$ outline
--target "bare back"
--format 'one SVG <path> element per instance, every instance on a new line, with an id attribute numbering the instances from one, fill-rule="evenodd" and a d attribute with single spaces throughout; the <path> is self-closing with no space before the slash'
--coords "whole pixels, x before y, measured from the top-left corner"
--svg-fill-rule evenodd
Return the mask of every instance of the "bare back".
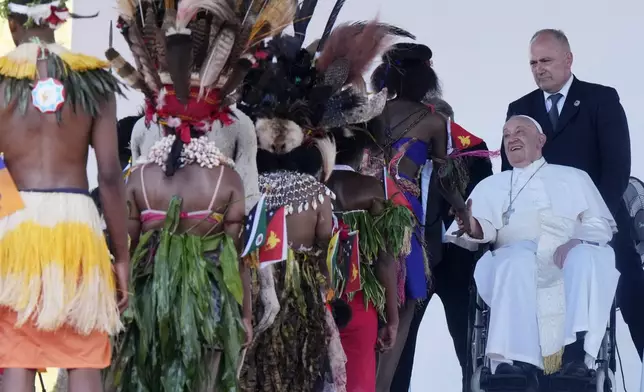
<path id="1" fill-rule="evenodd" d="M 287 216 L 287 229 L 289 244 L 293 249 L 308 248 L 313 248 L 317 246 L 323 246 L 330 240 L 333 228 L 333 221 L 331 203 L 329 199 L 325 198 L 323 203 L 320 204 L 316 210 L 310 209 L 301 213 L 291 215 Z"/>
<path id="2" fill-rule="evenodd" d="M 79 108 L 74 112 L 72 105 L 67 103 L 63 106 L 61 113 L 62 121 L 58 122 L 56 114 L 43 114 L 29 102 L 25 115 L 20 112 L 15 101 L 8 104 L 4 100 L 5 81 L 0 87 L 0 124 L 0 151 L 4 152 L 7 165 L 19 189 L 88 188 L 86 168 L 93 123 L 92 117 Z M 39 63 L 39 72 L 47 73 Z"/>
<path id="3" fill-rule="evenodd" d="M 385 134 L 383 129 L 377 137 L 380 145 L 388 146 L 401 138 L 415 138 L 431 145 L 431 156 L 443 159 L 446 155 L 447 143 L 447 124 L 445 119 L 442 115 L 430 112 L 424 104 L 410 101 L 395 100 L 388 103 L 381 117 L 384 123 L 385 128 L 390 127 L 390 138 Z"/>
<path id="4" fill-rule="evenodd" d="M 225 230 L 231 234 L 237 233 L 232 237 L 237 237 L 243 221 L 245 201 L 243 187 L 240 177 L 233 169 L 223 166 L 209 169 L 194 165 L 185 166 L 177 171 L 174 176 L 168 177 L 158 165 L 150 164 L 143 167 L 139 167 L 132 174 L 128 182 L 128 200 L 134 201 L 139 217 L 142 212 L 148 209 L 162 211 L 166 211 L 172 198 L 176 196 L 182 198 L 182 212 L 209 211 L 223 215 L 223 220 L 215 222 L 199 217 L 193 219 L 188 217 L 182 218 L 179 227 L 179 232 L 187 232 L 197 235 L 214 234 Z M 163 228 L 164 220 L 152 220 L 142 223 L 142 232 Z"/>
<path id="5" fill-rule="evenodd" d="M 378 179 L 355 172 L 347 171 L 341 171 L 335 170 L 326 185 L 336 194 L 335 206 L 337 212 L 356 210 L 363 210 L 372 211 L 377 201 L 381 201 L 385 198 L 383 185 Z"/>

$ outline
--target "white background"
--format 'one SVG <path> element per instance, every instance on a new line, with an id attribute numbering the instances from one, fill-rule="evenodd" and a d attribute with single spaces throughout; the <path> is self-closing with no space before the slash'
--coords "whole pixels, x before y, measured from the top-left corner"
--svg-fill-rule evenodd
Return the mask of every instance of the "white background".
<path id="1" fill-rule="evenodd" d="M 486 1 L 464 0 L 437 1 L 429 0 L 347 0 L 338 21 L 365 19 L 379 16 L 381 20 L 402 26 L 417 35 L 417 41 L 429 45 L 434 53 L 434 66 L 443 84 L 445 98 L 455 109 L 457 121 L 467 129 L 486 140 L 491 149 L 500 146 L 500 135 L 508 103 L 535 89 L 528 63 L 528 41 L 535 31 L 542 28 L 561 28 L 568 34 L 574 55 L 573 71 L 579 79 L 616 87 L 620 95 L 629 120 L 633 160 L 632 174 L 644 178 L 644 158 L 642 130 L 644 126 L 644 48 L 642 44 L 644 4 L 641 0 L 546 0 L 538 2 L 518 0 L 492 0 Z M 439 300 L 435 298 L 430 305 L 421 328 L 412 383 L 412 392 L 438 391 L 443 392 L 460 392 L 460 372 Z M 89 21 L 74 20 L 72 45 L 75 50 L 102 57 L 108 43 L 109 20 L 116 20 L 115 2 L 108 0 L 74 0 L 75 12 L 85 14 L 101 11 L 100 17 Z M 641 365 L 621 317 L 618 327 L 618 342 L 622 357 L 627 391 L 638 391 Z M 309 42 L 321 34 L 335 0 L 319 0 L 318 10 L 309 27 Z M 128 93 L 130 100 L 119 100 L 119 118 L 136 113 L 141 103 L 141 95 Z M 127 59 L 130 55 L 121 36 L 115 28 L 114 45 Z M 95 185 L 96 169 L 93 160 L 88 166 L 90 182 Z M 620 391 L 624 389 L 618 373 Z"/>

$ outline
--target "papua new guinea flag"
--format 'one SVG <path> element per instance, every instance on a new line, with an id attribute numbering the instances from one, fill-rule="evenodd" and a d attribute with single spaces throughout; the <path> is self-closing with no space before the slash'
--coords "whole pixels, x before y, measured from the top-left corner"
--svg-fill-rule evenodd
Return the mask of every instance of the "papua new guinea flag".
<path id="1" fill-rule="evenodd" d="M 264 244 L 259 248 L 259 256 L 260 268 L 264 267 L 268 265 L 286 260 L 288 255 L 288 244 L 285 207 L 282 207 L 268 212 L 267 217 L 268 222 L 266 230 L 266 239 Z"/>
<path id="2" fill-rule="evenodd" d="M 361 290 L 360 264 L 359 243 L 359 238 L 358 231 L 349 232 L 347 238 L 342 240 L 342 254 L 345 273 L 345 288 L 344 292 L 348 294 Z"/>
<path id="3" fill-rule="evenodd" d="M 262 194 L 257 204 L 255 205 L 246 218 L 244 229 L 243 241 L 243 251 L 241 257 L 244 257 L 261 247 L 266 241 L 267 219 L 267 214 L 265 200 L 265 195 Z"/>

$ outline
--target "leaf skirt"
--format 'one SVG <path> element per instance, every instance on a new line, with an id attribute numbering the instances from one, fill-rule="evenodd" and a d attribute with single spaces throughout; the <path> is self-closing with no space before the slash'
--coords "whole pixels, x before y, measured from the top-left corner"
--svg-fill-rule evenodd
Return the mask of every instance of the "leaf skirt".
<path id="1" fill-rule="evenodd" d="M 164 229 L 143 234 L 132 259 L 131 294 L 130 306 L 124 317 L 125 332 L 116 341 L 113 361 L 106 375 L 108 387 L 117 392 L 193 392 L 211 390 L 216 385 L 218 391 L 238 391 L 237 371 L 244 334 L 241 322 L 240 307 L 243 294 L 237 254 L 232 239 L 223 234 L 204 237 L 176 233 L 179 220 L 180 200 L 175 198 L 170 205 Z"/>
<path id="2" fill-rule="evenodd" d="M 306 252 L 290 252 L 289 258 L 286 262 L 274 266 L 276 288 L 280 301 L 281 309 L 273 325 L 257 338 L 247 353 L 240 381 L 244 392 L 281 392 L 286 391 L 313 392 L 321 391 L 324 384 L 324 375 L 328 368 L 328 356 L 329 334 L 326 328 L 325 314 L 326 310 L 321 293 L 321 289 L 324 279 L 320 269 L 320 263 L 324 262 L 324 256 Z M 256 320 L 261 319 L 261 306 L 254 306 Z"/>

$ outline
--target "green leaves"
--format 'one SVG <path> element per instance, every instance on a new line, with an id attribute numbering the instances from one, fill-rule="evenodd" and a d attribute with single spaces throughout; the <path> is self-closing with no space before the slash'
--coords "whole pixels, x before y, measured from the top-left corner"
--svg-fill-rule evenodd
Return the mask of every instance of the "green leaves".
<path id="1" fill-rule="evenodd" d="M 172 198 L 163 230 L 143 234 L 133 256 L 131 317 L 124 318 L 126 330 L 116 348 L 110 374 L 118 381 L 122 392 L 181 392 L 196 391 L 214 375 L 210 359 L 213 350 L 222 350 L 217 390 L 238 392 L 237 371 L 244 336 L 240 313 L 243 294 L 237 255 L 233 241 L 223 234 L 201 237 L 177 232 L 181 202 L 180 198 Z"/>
<path id="2" fill-rule="evenodd" d="M 394 204 L 387 200 L 387 204 L 382 214 L 375 219 L 374 223 L 377 230 L 383 238 L 386 238 L 386 251 L 393 255 L 394 257 L 398 257 L 404 248 L 406 239 L 405 230 L 414 228 L 414 217 L 411 212 L 406 207 Z"/>

